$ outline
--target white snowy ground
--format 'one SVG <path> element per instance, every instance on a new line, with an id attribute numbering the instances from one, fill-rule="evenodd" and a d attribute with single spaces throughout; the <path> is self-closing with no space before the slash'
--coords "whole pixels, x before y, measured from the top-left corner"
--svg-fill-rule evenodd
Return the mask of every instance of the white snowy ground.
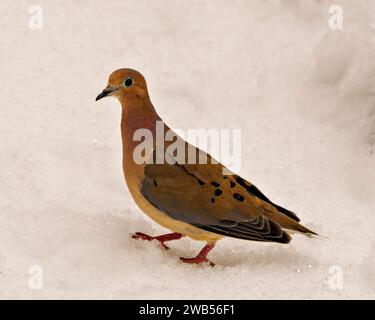
<path id="1" fill-rule="evenodd" d="M 273 1 L 139 1 L 20 1 L 2 0 L 0 68 L 1 75 L 0 156 L 0 298 L 194 298 L 230 298 L 239 299 L 270 298 L 375 298 L 375 169 L 375 1 L 333 1 L 344 9 L 344 29 L 333 31 L 328 26 L 330 1 L 297 0 Z M 203 244 L 187 239 L 171 243 L 172 251 L 162 251 L 156 243 L 146 243 L 130 239 L 129 234 L 138 231 L 160 234 L 165 231 L 142 214 L 134 204 L 124 184 L 121 170 L 120 107 L 116 100 L 106 99 L 96 104 L 93 100 L 105 85 L 109 73 L 120 67 L 133 67 L 145 74 L 153 102 L 167 123 L 174 128 L 241 128 L 243 138 L 241 175 L 253 182 L 274 201 L 297 212 L 307 226 L 331 239 L 324 241 L 295 236 L 290 245 L 266 244 L 227 239 L 220 242 L 209 257 L 218 264 L 215 268 L 185 265 L 179 262 L 178 256 L 194 256 Z M 42 5 L 45 26 L 40 30 L 29 30 L 29 7 L 34 4 Z M 29 290 L 29 267 L 36 264 L 43 268 L 43 289 Z M 334 279 L 340 279 L 340 267 L 343 272 L 343 288 L 335 290 Z"/>

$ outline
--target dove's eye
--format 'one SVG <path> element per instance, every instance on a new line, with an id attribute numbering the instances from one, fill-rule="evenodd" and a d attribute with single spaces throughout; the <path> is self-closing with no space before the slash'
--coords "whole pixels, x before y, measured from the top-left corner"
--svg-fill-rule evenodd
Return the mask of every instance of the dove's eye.
<path id="1" fill-rule="evenodd" d="M 132 78 L 126 78 L 124 82 L 125 87 L 130 87 L 133 83 L 133 82 Z"/>

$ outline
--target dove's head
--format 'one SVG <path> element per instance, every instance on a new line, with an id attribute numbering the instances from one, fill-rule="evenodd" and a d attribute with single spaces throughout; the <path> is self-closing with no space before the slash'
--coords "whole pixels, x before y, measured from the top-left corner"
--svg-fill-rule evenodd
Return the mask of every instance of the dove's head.
<path id="1" fill-rule="evenodd" d="M 108 96 L 112 96 L 117 98 L 121 101 L 129 101 L 135 99 L 140 99 L 142 100 L 148 98 L 148 93 L 146 83 L 144 77 L 137 71 L 132 69 L 122 68 L 124 69 L 119 69 L 111 73 L 108 80 L 107 87 L 97 96 L 96 101 Z"/>

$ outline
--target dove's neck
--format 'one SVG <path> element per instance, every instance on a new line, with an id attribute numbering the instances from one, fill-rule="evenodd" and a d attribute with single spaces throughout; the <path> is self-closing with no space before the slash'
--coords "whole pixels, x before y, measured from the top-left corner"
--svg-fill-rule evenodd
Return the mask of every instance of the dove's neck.
<path id="1" fill-rule="evenodd" d="M 156 127 L 156 122 L 161 120 L 161 119 L 156 112 L 149 98 L 143 99 L 134 98 L 133 100 L 125 99 L 124 100 L 120 99 L 122 110 L 121 129 L 123 152 L 123 162 L 125 177 L 129 174 L 134 175 L 132 174 L 138 175 L 142 170 L 143 165 L 137 165 L 133 158 L 134 149 L 138 145 L 145 139 L 145 132 L 151 132 L 153 137 L 155 137 Z M 134 134 L 138 136 L 138 141 L 134 139 Z M 142 137 L 142 141 L 139 140 Z"/>
<path id="2" fill-rule="evenodd" d="M 134 142 L 139 143 L 139 141 L 133 141 L 133 136 L 136 131 L 141 129 L 145 129 L 149 130 L 154 134 L 156 127 L 156 121 L 161 121 L 161 120 L 151 102 L 149 99 L 140 99 L 134 98 L 134 100 L 128 100 L 124 101 L 120 100 L 122 107 L 122 112 L 121 129 L 123 142 L 125 142 L 127 147 L 129 142 Z"/>

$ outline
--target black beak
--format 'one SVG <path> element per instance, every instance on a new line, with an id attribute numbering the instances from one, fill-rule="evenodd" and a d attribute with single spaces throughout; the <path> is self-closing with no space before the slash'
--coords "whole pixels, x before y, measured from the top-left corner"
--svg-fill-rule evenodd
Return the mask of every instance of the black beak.
<path id="1" fill-rule="evenodd" d="M 95 101 L 97 101 L 109 95 L 113 92 L 117 90 L 117 88 L 110 87 L 107 87 L 96 97 Z"/>

